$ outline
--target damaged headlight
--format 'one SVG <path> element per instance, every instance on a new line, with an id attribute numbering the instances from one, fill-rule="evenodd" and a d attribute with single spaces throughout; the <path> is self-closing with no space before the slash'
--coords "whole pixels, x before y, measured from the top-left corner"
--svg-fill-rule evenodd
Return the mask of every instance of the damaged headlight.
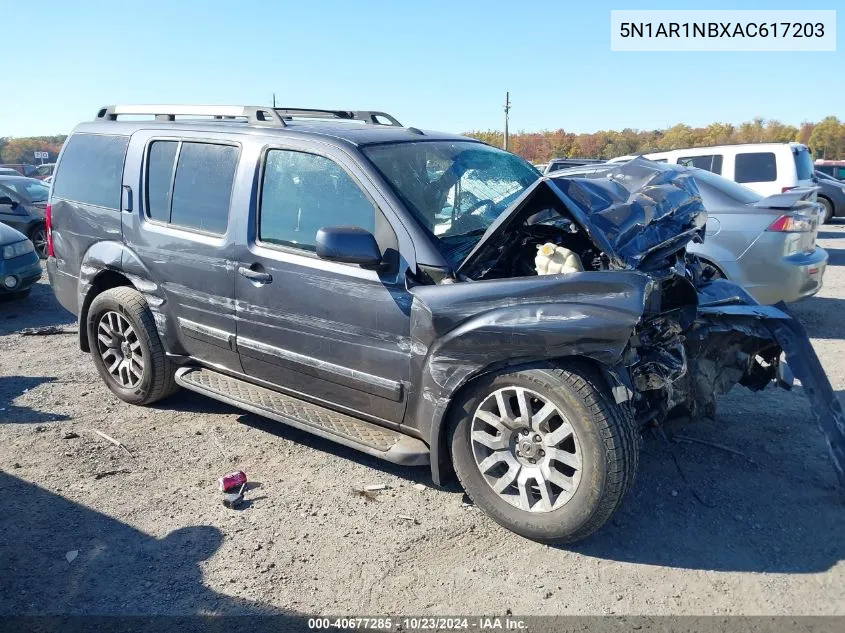
<path id="1" fill-rule="evenodd" d="M 6 260 L 21 256 L 35 251 L 33 243 L 28 240 L 19 242 L 2 247 L 2 259 Z"/>

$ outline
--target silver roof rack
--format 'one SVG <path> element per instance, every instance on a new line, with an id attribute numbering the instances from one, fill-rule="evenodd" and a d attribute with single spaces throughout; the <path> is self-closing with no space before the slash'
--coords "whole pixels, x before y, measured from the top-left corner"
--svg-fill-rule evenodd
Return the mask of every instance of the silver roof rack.
<path id="1" fill-rule="evenodd" d="M 341 110 L 298 108 L 273 108 L 283 119 L 290 120 L 294 118 L 325 119 L 353 120 L 363 122 L 369 125 L 403 127 L 401 123 L 394 117 L 387 113 L 380 111 L 356 110 Z"/>
<path id="2" fill-rule="evenodd" d="M 286 127 L 283 117 L 270 107 L 256 106 L 198 105 L 173 105 L 162 104 L 158 105 L 110 105 L 102 108 L 97 112 L 96 121 L 116 121 L 121 116 L 153 115 L 156 120 L 167 121 L 175 121 L 177 116 L 181 117 L 202 116 L 217 119 L 242 119 L 252 125 L 275 127 Z"/>

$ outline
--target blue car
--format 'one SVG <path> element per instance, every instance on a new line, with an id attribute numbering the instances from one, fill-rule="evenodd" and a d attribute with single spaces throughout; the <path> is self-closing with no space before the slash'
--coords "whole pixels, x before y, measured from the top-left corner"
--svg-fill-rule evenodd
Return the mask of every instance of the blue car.
<path id="1" fill-rule="evenodd" d="M 24 234 L 0 222 L 0 297 L 23 298 L 28 295 L 32 287 L 41 277 L 41 269 L 39 261 L 39 257 L 33 244 Z"/>

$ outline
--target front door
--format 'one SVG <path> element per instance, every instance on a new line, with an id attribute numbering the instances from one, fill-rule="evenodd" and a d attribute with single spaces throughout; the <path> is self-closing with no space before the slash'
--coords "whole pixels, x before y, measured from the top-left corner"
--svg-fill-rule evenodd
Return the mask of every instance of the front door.
<path id="1" fill-rule="evenodd" d="M 251 219 L 246 243 L 238 246 L 236 284 L 237 346 L 245 373 L 295 395 L 384 423 L 399 425 L 404 411 L 410 367 L 410 297 L 402 282 L 404 278 L 396 231 L 376 203 L 377 194 L 367 193 L 360 184 L 362 175 L 339 154 L 306 146 L 299 148 L 271 148 L 264 150 L 259 187 L 259 202 Z M 315 236 L 320 227 L 341 225 L 362 227 L 375 235 L 388 263 L 381 270 L 369 270 L 356 265 L 324 261 L 315 255 Z"/>

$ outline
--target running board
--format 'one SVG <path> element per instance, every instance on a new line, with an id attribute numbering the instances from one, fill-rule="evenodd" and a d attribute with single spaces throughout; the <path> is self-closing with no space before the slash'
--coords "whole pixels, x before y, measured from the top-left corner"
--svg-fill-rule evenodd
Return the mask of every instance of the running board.
<path id="1" fill-rule="evenodd" d="M 177 383 L 183 387 L 256 414 L 290 425 L 299 429 L 397 464 L 414 466 L 430 464 L 429 448 L 420 440 L 390 429 L 289 396 L 209 369 L 196 367 L 185 367 L 178 370 L 175 377 Z"/>

